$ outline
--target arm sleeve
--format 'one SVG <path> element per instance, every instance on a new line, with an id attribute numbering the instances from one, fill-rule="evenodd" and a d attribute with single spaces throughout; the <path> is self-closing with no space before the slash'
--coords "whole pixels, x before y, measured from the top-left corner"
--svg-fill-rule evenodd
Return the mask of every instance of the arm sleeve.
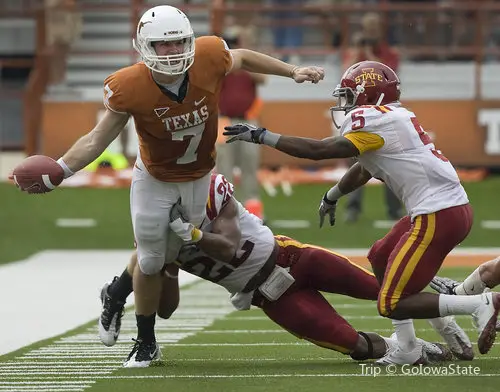
<path id="1" fill-rule="evenodd" d="M 117 113 L 128 113 L 129 111 L 127 107 L 123 92 L 120 88 L 120 83 L 115 73 L 106 78 L 104 82 L 103 102 L 105 107 L 110 110 Z"/>
<path id="2" fill-rule="evenodd" d="M 384 139 L 380 136 L 376 134 L 367 132 L 352 132 L 354 133 L 349 133 L 344 136 L 346 138 L 354 144 L 361 154 L 370 151 L 376 150 L 381 148 L 385 144 Z"/>
<path id="3" fill-rule="evenodd" d="M 232 55 L 226 43 L 222 38 L 214 36 L 209 37 L 202 37 L 204 43 L 211 59 L 212 64 L 214 65 L 216 69 L 218 74 L 222 77 L 231 71 L 233 64 L 233 60 Z"/>

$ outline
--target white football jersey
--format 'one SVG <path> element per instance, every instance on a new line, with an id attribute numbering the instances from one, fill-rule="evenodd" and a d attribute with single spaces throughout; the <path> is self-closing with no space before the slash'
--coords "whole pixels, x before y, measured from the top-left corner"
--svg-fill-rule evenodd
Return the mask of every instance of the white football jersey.
<path id="1" fill-rule="evenodd" d="M 468 203 L 468 198 L 455 169 L 445 156 L 436 149 L 429 136 L 418 123 L 415 114 L 406 109 L 399 102 L 383 106 L 364 106 L 350 111 L 341 127 L 341 134 L 345 136 L 354 132 L 364 132 L 376 134 L 383 138 L 384 144 L 381 148 L 363 153 L 358 157 L 360 164 L 374 177 L 384 181 L 403 203 L 412 219 L 417 216 Z"/>
<path id="2" fill-rule="evenodd" d="M 273 251 L 275 242 L 274 235 L 268 227 L 263 225 L 261 220 L 246 210 L 236 199 L 240 221 L 241 239 L 235 258 L 228 264 L 208 256 L 195 245 L 189 245 L 182 247 L 177 260 L 180 268 L 188 272 L 218 284 L 222 286 L 232 293 L 240 292 L 252 277 L 261 269 Z M 212 222 L 216 219 L 219 213 L 233 196 L 233 185 L 226 180 L 222 175 L 213 175 L 210 186 L 209 199 L 207 205 L 207 217 L 200 227 L 204 231 L 211 231 Z"/>

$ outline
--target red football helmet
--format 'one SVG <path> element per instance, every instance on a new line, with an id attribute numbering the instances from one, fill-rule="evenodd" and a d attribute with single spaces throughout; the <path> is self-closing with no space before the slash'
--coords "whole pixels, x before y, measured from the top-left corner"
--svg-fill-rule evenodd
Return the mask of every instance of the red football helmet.
<path id="1" fill-rule="evenodd" d="M 375 61 L 363 61 L 355 64 L 347 69 L 341 79 L 340 83 L 335 89 L 333 95 L 338 101 L 337 105 L 331 108 L 331 111 L 342 111 L 347 112 L 359 106 L 366 105 L 384 105 L 389 103 L 398 101 L 400 96 L 400 80 L 394 71 L 386 65 Z"/>

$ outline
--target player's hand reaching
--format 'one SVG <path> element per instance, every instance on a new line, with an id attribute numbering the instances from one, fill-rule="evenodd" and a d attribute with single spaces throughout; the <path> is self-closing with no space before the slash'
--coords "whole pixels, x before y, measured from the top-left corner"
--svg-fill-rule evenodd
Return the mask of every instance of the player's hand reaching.
<path id="1" fill-rule="evenodd" d="M 335 216 L 336 212 L 337 200 L 332 201 L 327 198 L 327 193 L 325 193 L 319 207 L 319 217 L 320 221 L 319 224 L 320 228 L 323 226 L 325 217 L 327 215 L 329 216 L 329 220 L 330 226 L 334 226 L 336 218 Z"/>
<path id="2" fill-rule="evenodd" d="M 308 66 L 304 67 L 295 67 L 292 71 L 292 77 L 296 83 L 302 83 L 306 81 L 309 81 L 315 84 L 324 79 L 324 75 L 325 73 L 323 68 L 315 66 Z"/>
<path id="3" fill-rule="evenodd" d="M 224 127 L 225 131 L 222 135 L 231 137 L 225 143 L 231 143 L 238 140 L 243 141 L 259 144 L 263 144 L 264 143 L 263 139 L 267 131 L 265 128 L 260 128 L 250 124 L 242 123 Z"/>
<path id="4" fill-rule="evenodd" d="M 188 220 L 188 215 L 186 210 L 181 204 L 180 198 L 179 200 L 172 208 L 170 214 L 170 222 L 169 226 L 180 238 L 186 242 L 196 242 L 200 241 L 203 235 L 202 231 L 197 228 L 191 223 Z"/>
<path id="5" fill-rule="evenodd" d="M 430 287 L 441 294 L 454 295 L 456 294 L 455 289 L 459 284 L 460 283 L 456 281 L 449 278 L 444 278 L 437 276 L 435 277 L 434 277 L 430 283 Z"/>

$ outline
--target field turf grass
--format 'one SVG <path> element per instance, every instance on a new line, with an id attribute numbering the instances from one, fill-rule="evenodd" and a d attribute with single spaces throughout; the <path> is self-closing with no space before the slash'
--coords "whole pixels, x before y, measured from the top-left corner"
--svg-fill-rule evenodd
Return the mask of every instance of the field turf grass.
<path id="1" fill-rule="evenodd" d="M 127 249 L 132 247 L 133 237 L 129 214 L 129 189 L 104 189 L 62 188 L 45 195 L 28 195 L 20 192 L 11 184 L 0 184 L 0 199 L 2 203 L 0 216 L 0 263 L 23 259 L 36 252 L 46 249 Z M 387 229 L 373 228 L 373 221 L 387 219 L 383 197 L 383 188 L 379 186 L 370 186 L 365 189 L 364 202 L 364 213 L 356 224 L 344 224 L 343 217 L 345 198 L 339 203 L 337 224 L 334 228 L 326 227 L 320 230 L 318 226 L 317 209 L 320 200 L 328 185 L 301 185 L 294 187 L 294 194 L 288 198 L 281 193 L 272 198 L 262 193 L 265 209 L 265 216 L 274 232 L 291 236 L 302 242 L 307 242 L 331 248 L 366 248 L 386 233 Z M 481 220 L 500 220 L 500 209 L 498 199 L 500 192 L 500 177 L 491 177 L 483 182 L 465 184 L 475 212 L 475 222 L 472 232 L 462 246 L 493 247 L 498 245 L 498 230 L 485 229 L 481 227 Z M 58 218 L 91 219 L 96 220 L 96 228 L 58 228 L 55 223 Z M 277 220 L 304 220 L 310 222 L 310 228 L 290 229 L 273 228 L 272 223 Z"/>
<path id="2" fill-rule="evenodd" d="M 272 322 L 258 309 L 234 313 L 228 305 L 226 293 L 214 285 L 203 282 L 182 290 L 179 311 L 169 320 L 157 321 L 157 335 L 163 351 L 163 360 L 146 369 L 125 369 L 120 366 L 130 350 L 135 332 L 133 310 L 127 310 L 119 343 L 111 348 L 103 347 L 98 340 L 95 321 L 64 335 L 0 357 L 0 390 L 17 392 L 29 390 L 62 392 L 67 391 L 113 392 L 124 391 L 144 392 L 259 391 L 287 392 L 292 391 L 358 391 L 383 392 L 394 390 L 402 392 L 434 390 L 454 392 L 458 390 L 498 391 L 500 349 L 496 344 L 488 355 L 482 356 L 476 351 L 476 358 L 471 362 L 456 361 L 429 368 L 414 368 L 422 374 L 406 375 L 410 368 L 391 369 L 392 375 L 388 375 L 386 368 L 379 368 L 380 375 L 376 377 L 364 373 L 360 364 L 337 352 L 317 347 L 286 332 Z M 391 321 L 378 317 L 375 303 L 353 299 L 337 295 L 328 295 L 329 302 L 358 330 L 377 332 L 388 337 L 392 331 Z M 416 327 L 419 336 L 430 341 L 441 340 L 426 321 L 417 320 Z M 461 316 L 456 318 L 475 343 L 478 334 L 472 329 L 470 317 Z M 442 272 L 457 279 L 469 273 L 471 269 L 449 268 Z M 205 319 L 215 318 L 206 327 L 199 327 Z M 449 375 L 450 366 L 457 371 L 469 373 Z M 448 370 L 448 375 L 428 375 L 431 371 L 444 373 Z M 373 362 L 363 364 L 373 369 Z"/>

